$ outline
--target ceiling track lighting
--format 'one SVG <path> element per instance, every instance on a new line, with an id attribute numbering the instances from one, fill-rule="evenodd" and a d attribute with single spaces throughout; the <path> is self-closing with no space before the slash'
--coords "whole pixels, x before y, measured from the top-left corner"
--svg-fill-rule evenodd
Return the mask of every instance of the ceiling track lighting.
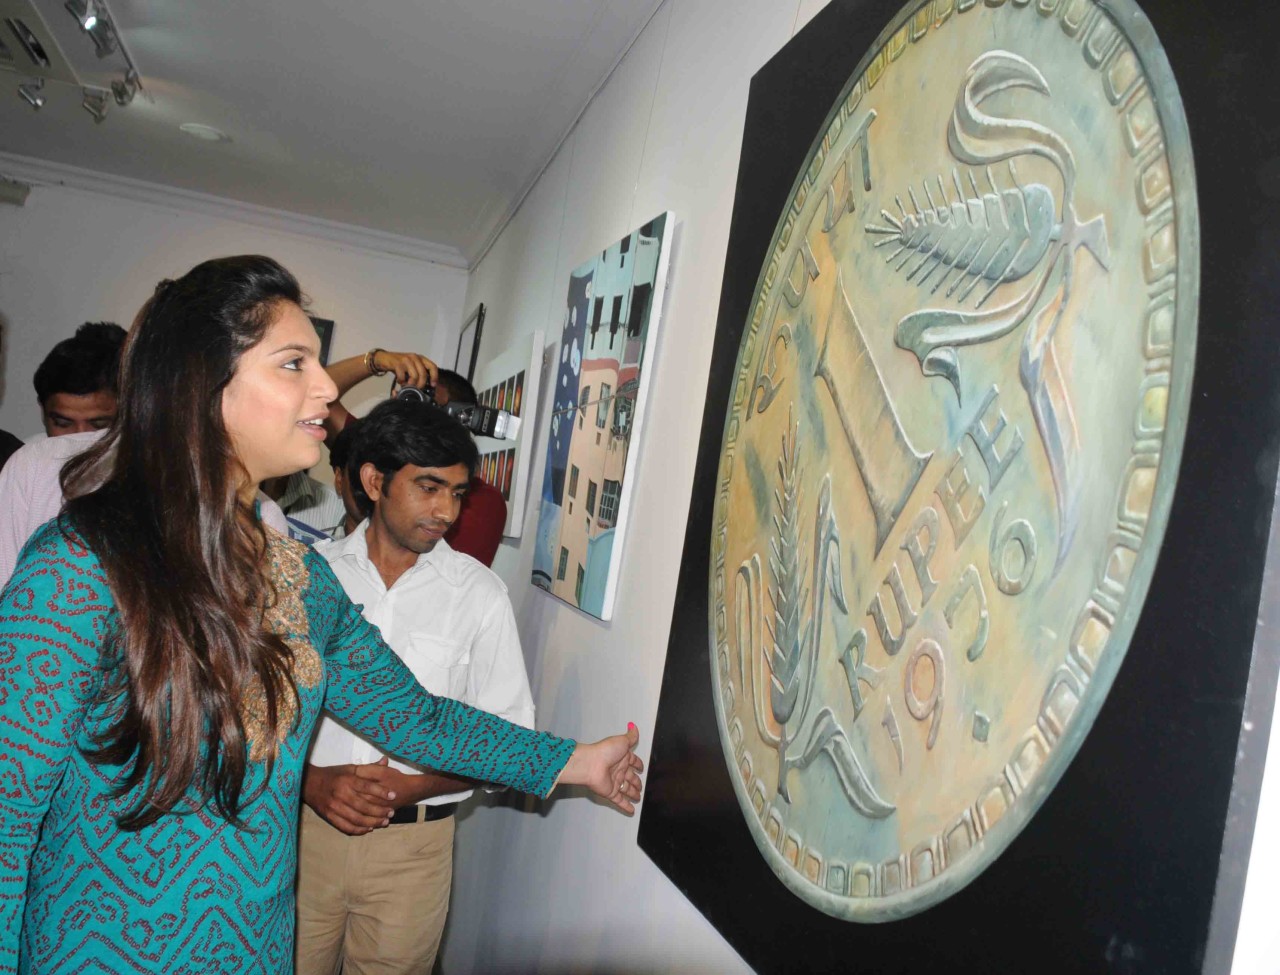
<path id="1" fill-rule="evenodd" d="M 45 103 L 45 99 L 41 92 L 44 86 L 44 81 L 41 77 L 31 81 L 18 85 L 18 94 L 35 111 L 39 111 Z"/>
<path id="2" fill-rule="evenodd" d="M 105 119 L 112 100 L 121 108 L 130 105 L 143 87 L 140 72 L 116 26 L 106 0 L 65 0 L 64 7 L 76 20 L 79 27 L 93 42 L 98 58 L 104 58 L 117 53 L 123 58 L 126 67 L 122 78 L 110 82 L 109 89 L 93 86 L 83 88 L 82 106 L 98 124 Z M 40 86 L 30 84 L 19 87 L 19 95 L 37 110 L 45 100 L 38 94 Z"/>
<path id="3" fill-rule="evenodd" d="M 101 123 L 106 117 L 109 106 L 109 100 L 111 93 L 103 89 L 89 88 L 83 88 L 82 106 L 93 118 L 96 123 Z"/>

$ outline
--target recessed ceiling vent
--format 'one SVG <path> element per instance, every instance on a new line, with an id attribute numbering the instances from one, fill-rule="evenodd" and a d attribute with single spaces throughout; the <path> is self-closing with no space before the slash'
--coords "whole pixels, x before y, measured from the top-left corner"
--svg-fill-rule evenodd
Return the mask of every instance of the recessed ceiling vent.
<path id="1" fill-rule="evenodd" d="M 29 0 L 0 0 L 0 68 L 12 70 L 24 76 L 66 83 L 79 86 L 81 81 L 65 56 L 41 15 Z"/>

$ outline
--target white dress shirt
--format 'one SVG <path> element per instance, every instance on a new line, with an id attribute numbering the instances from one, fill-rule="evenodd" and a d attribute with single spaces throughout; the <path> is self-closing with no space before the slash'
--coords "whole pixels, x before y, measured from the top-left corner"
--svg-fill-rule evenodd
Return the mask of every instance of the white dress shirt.
<path id="1" fill-rule="evenodd" d="M 39 527 L 59 514 L 64 504 L 59 475 L 66 462 L 90 447 L 105 431 L 81 433 L 33 439 L 14 453 L 0 472 L 0 588 L 6 583 L 12 574 L 22 548 Z M 276 504 L 259 492 L 260 516 L 264 522 L 283 534 L 288 530 L 285 517 Z"/>
<path id="2" fill-rule="evenodd" d="M 532 729 L 535 714 L 522 652 L 506 587 L 496 574 L 470 556 L 455 551 L 442 539 L 387 589 L 375 565 L 369 560 L 366 539 L 367 519 L 348 538 L 317 542 L 314 550 L 327 560 L 348 595 L 425 688 L 434 694 L 451 697 Z M 383 752 L 327 714 L 322 717 L 308 761 L 317 766 L 372 763 L 383 756 Z M 425 799 L 423 805 L 456 802 L 472 794 L 471 790 Z M 390 766 L 409 773 L 428 771 L 391 758 Z"/>

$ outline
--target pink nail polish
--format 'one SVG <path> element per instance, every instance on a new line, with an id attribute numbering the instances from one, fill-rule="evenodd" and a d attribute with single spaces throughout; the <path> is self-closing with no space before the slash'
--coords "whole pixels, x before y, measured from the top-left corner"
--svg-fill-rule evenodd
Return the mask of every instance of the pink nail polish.
<path id="1" fill-rule="evenodd" d="M 634 722 L 628 722 L 627 728 L 629 732 L 636 730 L 636 726 Z"/>

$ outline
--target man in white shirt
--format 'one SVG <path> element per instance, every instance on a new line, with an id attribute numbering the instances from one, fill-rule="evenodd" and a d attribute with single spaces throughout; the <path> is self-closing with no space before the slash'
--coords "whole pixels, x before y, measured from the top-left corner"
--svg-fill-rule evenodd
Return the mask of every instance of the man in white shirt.
<path id="1" fill-rule="evenodd" d="M 97 441 L 106 431 L 91 431 L 35 440 L 16 451 L 0 472 L 0 587 L 11 576 L 21 549 L 36 529 L 59 513 L 64 501 L 58 476 L 63 465 Z"/>
<path id="2" fill-rule="evenodd" d="M 61 468 L 71 459 L 86 450 L 105 434 L 105 429 L 33 440 L 17 450 L 0 471 L 0 588 L 4 585 L 12 574 L 23 546 L 39 527 L 60 513 L 64 501 L 60 480 Z M 288 531 L 284 514 L 272 501 L 260 494 L 258 499 L 263 522 L 283 534 Z"/>
<path id="3" fill-rule="evenodd" d="M 467 430 L 430 404 L 393 400 L 379 405 L 361 423 L 348 467 L 353 492 L 368 516 L 349 537 L 315 545 L 348 593 L 427 690 L 455 698 L 531 728 L 534 709 L 509 599 L 501 579 L 474 559 L 455 551 L 442 539 L 457 515 L 479 459 Z M 297 975 L 332 975 L 340 962 L 346 972 L 430 973 L 447 913 L 452 868 L 453 812 L 476 784 L 390 760 L 373 746 L 327 716 L 321 721 L 304 776 L 302 821 L 299 843 Z"/>

